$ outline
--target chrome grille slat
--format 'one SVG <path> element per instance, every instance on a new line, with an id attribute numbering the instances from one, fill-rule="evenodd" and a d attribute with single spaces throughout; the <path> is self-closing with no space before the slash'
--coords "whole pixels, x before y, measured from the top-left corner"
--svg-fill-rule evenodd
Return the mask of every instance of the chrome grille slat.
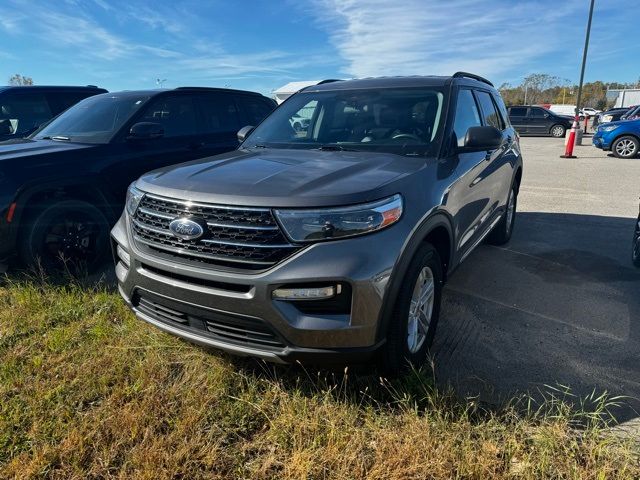
<path id="1" fill-rule="evenodd" d="M 301 246 L 290 243 L 282 232 L 269 208 L 240 207 L 194 202 L 146 194 L 132 219 L 131 224 L 135 240 L 152 253 L 160 255 L 172 255 L 188 261 L 194 261 L 246 269 L 264 269 L 274 265 L 298 250 Z M 205 221 L 207 226 L 204 237 L 193 240 L 183 240 L 174 235 L 169 226 L 173 220 L 181 217 L 198 218 Z"/>

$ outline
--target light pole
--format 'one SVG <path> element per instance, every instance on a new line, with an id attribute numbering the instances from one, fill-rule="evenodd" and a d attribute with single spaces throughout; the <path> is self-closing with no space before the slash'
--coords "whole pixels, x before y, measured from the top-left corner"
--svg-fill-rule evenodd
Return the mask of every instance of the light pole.
<path id="1" fill-rule="evenodd" d="M 589 41 L 595 0 L 591 0 L 584 47 L 579 85 L 574 120 L 568 140 L 565 152 L 560 158 L 576 158 L 573 154 L 574 143 L 575 143 L 576 130 L 579 124 L 579 114 L 581 103 L 582 91 Z"/>

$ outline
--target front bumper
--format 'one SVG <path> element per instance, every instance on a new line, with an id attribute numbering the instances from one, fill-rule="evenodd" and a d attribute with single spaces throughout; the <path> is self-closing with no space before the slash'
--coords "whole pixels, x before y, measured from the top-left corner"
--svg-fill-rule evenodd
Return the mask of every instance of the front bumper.
<path id="1" fill-rule="evenodd" d="M 267 271 L 257 273 L 219 270 L 209 266 L 186 265 L 141 251 L 134 243 L 126 212 L 112 230 L 113 247 L 120 294 L 139 318 L 167 332 L 198 344 L 245 356 L 252 356 L 279 363 L 303 362 L 324 364 L 337 363 L 344 364 L 366 361 L 384 344 L 378 329 L 387 284 L 405 235 L 398 234 L 402 220 L 392 227 L 376 233 L 354 238 L 310 245 Z M 307 311 L 300 302 L 273 300 L 272 293 L 275 288 L 305 285 L 344 285 L 351 296 L 349 311 Z M 122 258 L 124 250 L 129 266 Z"/>
<path id="2" fill-rule="evenodd" d="M 593 136 L 592 139 L 592 143 L 594 147 L 607 151 L 610 150 L 610 144 L 601 133 L 597 131 Z"/>

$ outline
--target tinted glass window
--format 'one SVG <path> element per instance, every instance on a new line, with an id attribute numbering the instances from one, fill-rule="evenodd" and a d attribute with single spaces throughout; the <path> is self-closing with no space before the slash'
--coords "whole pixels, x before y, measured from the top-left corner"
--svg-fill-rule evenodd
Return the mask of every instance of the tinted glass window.
<path id="1" fill-rule="evenodd" d="M 511 107 L 509 110 L 509 115 L 512 116 L 526 116 L 527 112 L 527 108 L 525 107 Z"/>
<path id="2" fill-rule="evenodd" d="M 146 107 L 143 116 L 138 120 L 141 122 L 152 122 L 160 124 L 164 129 L 164 138 L 192 135 L 197 134 L 199 131 L 195 107 L 192 96 L 182 95 L 175 96 L 167 96 L 151 101 L 148 107 Z"/>
<path id="3" fill-rule="evenodd" d="M 535 117 L 543 117 L 547 114 L 549 113 L 549 112 L 541 108 L 530 108 L 530 116 Z"/>
<path id="4" fill-rule="evenodd" d="M 476 91 L 476 94 L 481 107 L 483 113 L 483 117 L 485 125 L 492 126 L 500 130 L 504 130 L 504 126 L 502 123 L 499 115 L 491 97 L 490 94 L 484 91 Z"/>
<path id="5" fill-rule="evenodd" d="M 141 106 L 148 100 L 148 96 L 104 94 L 90 97 L 78 103 L 61 114 L 47 125 L 32 135 L 33 138 L 54 137 L 58 140 L 65 140 L 89 143 L 107 143 L 122 127 Z"/>
<path id="6" fill-rule="evenodd" d="M 239 98 L 239 100 L 241 107 L 245 112 L 247 118 L 252 126 L 258 125 L 275 107 L 267 101 L 258 97 L 259 98 L 243 97 L 245 96 Z"/>
<path id="7" fill-rule="evenodd" d="M 90 93 L 74 92 L 54 92 L 46 94 L 52 114 L 56 115 L 91 95 Z"/>
<path id="8" fill-rule="evenodd" d="M 30 134 L 53 116 L 51 112 L 45 97 L 43 94 L 9 94 L 0 97 L 0 134 L 9 134 L 18 137 Z"/>
<path id="9" fill-rule="evenodd" d="M 234 134 L 241 128 L 238 109 L 236 103 L 231 95 L 219 94 L 208 94 L 198 98 L 198 102 L 200 106 L 204 120 L 204 129 L 206 133 L 210 133 L 233 132 Z"/>
<path id="10" fill-rule="evenodd" d="M 293 96 L 271 113 L 254 131 L 243 145 L 246 149 L 258 146 L 266 147 L 311 149 L 326 148 L 366 151 L 376 151 L 408 155 L 428 155 L 437 150 L 442 120 L 442 111 L 445 95 L 440 88 L 417 89 L 401 88 L 382 89 L 332 90 L 302 92 Z"/>
<path id="11" fill-rule="evenodd" d="M 491 94 L 493 99 L 498 108 L 498 112 L 500 115 L 502 122 L 505 127 L 510 125 L 509 118 L 507 111 L 507 109 L 501 96 Z"/>
<path id="12" fill-rule="evenodd" d="M 481 125 L 480 116 L 471 90 L 463 89 L 459 91 L 455 114 L 454 129 L 458 146 L 463 146 L 465 137 L 467 132 L 470 127 L 479 126 Z"/>

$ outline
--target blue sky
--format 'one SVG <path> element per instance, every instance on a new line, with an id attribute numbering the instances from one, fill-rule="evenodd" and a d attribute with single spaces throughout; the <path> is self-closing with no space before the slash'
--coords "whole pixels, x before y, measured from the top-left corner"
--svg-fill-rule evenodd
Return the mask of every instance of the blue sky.
<path id="1" fill-rule="evenodd" d="M 485 75 L 497 84 L 504 82 L 518 83 L 526 74 L 538 72 L 548 73 L 577 82 L 589 2 L 585 0 L 362 0 L 244 1 L 202 0 L 198 1 L 42 0 L 1 0 L 0 5 L 0 85 L 14 72 L 33 77 L 36 84 L 95 84 L 112 90 L 155 88 L 157 78 L 166 79 L 165 86 L 227 86 L 257 90 L 266 93 L 292 80 L 414 74 L 448 74 L 461 69 Z M 636 81 L 640 75 L 637 0 L 597 0 L 586 80 Z"/>

